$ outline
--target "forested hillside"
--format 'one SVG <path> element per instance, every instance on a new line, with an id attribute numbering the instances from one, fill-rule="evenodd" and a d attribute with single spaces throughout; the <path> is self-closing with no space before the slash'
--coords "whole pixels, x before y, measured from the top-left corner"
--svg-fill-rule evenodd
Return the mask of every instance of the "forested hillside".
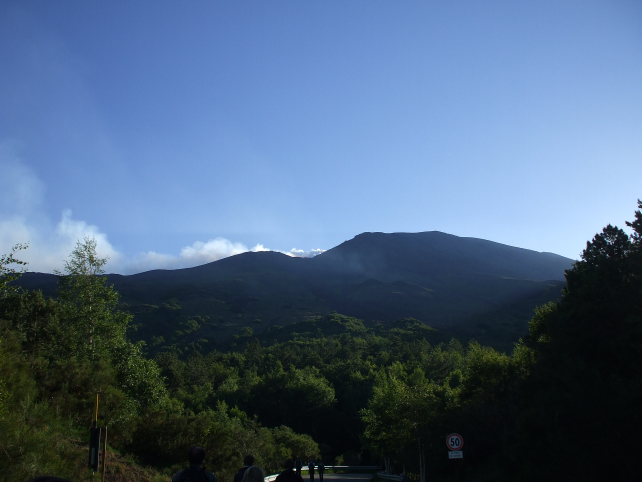
<path id="1" fill-rule="evenodd" d="M 137 321 L 119 308 L 118 295 L 102 274 L 105 261 L 95 256 L 95 243 L 89 239 L 80 242 L 68 259 L 55 300 L 37 291 L 23 291 L 8 283 L 20 268 L 20 247 L 2 258 L 0 313 L 0 480 L 23 480 L 43 472 L 85 481 L 91 478 L 86 469 L 86 445 L 96 392 L 102 398 L 98 424 L 109 426 L 111 448 L 150 467 L 160 481 L 184 464 L 185 449 L 196 442 L 208 450 L 207 465 L 223 482 L 228 482 L 248 451 L 267 472 L 275 472 L 286 457 L 323 457 L 325 462 L 384 463 L 393 471 L 406 470 L 411 479 L 453 480 L 457 468 L 460 480 L 635 480 L 640 471 L 638 457 L 642 394 L 642 212 L 637 210 L 630 234 L 609 225 L 589 243 L 581 258 L 566 274 L 567 284 L 558 302 L 541 305 L 531 319 L 528 335 L 507 354 L 406 317 L 387 323 L 373 323 L 336 313 L 305 317 L 290 325 L 236 337 L 234 349 L 203 350 L 196 344 L 164 343 L 151 358 L 144 344 L 130 341 L 127 328 Z M 454 431 L 465 437 L 464 460 L 448 460 L 444 437 Z"/>
<path id="2" fill-rule="evenodd" d="M 248 252 L 194 268 L 175 270 L 157 270 L 127 276 L 109 275 L 108 280 L 120 294 L 121 309 L 136 316 L 129 332 L 132 339 L 147 341 L 150 351 L 155 352 L 168 345 L 193 346 L 200 350 L 227 349 L 240 338 L 261 334 L 302 320 L 336 312 L 361 319 L 370 327 L 379 322 L 391 322 L 404 318 L 415 318 L 433 327 L 455 333 L 465 339 L 473 338 L 502 350 L 510 351 L 514 342 L 525 334 L 534 307 L 559 298 L 563 285 L 564 270 L 571 267 L 572 260 L 556 255 L 512 247 L 480 239 L 459 237 L 439 232 L 417 233 L 363 233 L 311 259 L 290 257 L 278 252 Z M 37 273 L 27 273 L 20 282 L 28 289 L 42 289 L 46 295 L 55 296 L 58 282 L 56 276 Z"/>

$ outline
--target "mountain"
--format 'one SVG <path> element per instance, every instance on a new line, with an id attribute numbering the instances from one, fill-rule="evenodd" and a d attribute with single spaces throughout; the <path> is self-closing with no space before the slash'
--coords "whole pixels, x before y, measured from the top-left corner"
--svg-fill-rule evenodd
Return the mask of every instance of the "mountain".
<path id="1" fill-rule="evenodd" d="M 433 231 L 418 233 L 363 233 L 313 258 L 296 258 L 275 252 L 248 252 L 197 267 L 177 270 L 156 270 L 128 276 L 109 275 L 108 279 L 120 294 L 124 307 L 135 315 L 136 337 L 158 344 L 173 342 L 188 344 L 192 342 L 221 344 L 263 332 L 271 332 L 296 321 L 334 311 L 371 322 L 389 322 L 404 318 L 415 318 L 433 327 L 499 346 L 508 345 L 524 334 L 535 306 L 559 297 L 564 281 L 564 271 L 572 266 L 573 260 L 550 253 L 542 253 L 475 238 L 466 238 Z M 42 288 L 45 292 L 54 293 L 56 276 L 27 272 L 20 282 L 26 288 Z"/>
<path id="2" fill-rule="evenodd" d="M 475 276 L 480 275 L 501 276 L 519 279 L 548 280 L 564 280 L 564 270 L 570 267 L 573 261 L 567 258 L 550 253 L 541 253 L 525 249 L 513 247 L 481 239 L 460 237 L 439 232 L 434 231 L 418 233 L 364 233 L 312 259 L 312 262 L 338 272 L 348 272 L 382 280 L 391 281 L 411 277 L 418 280 L 437 279 L 448 273 L 459 276 Z"/>

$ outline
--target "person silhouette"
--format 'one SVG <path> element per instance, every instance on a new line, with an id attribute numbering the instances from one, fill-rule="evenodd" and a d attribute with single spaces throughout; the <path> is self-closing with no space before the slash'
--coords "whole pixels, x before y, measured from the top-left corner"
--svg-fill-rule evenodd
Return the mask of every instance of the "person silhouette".
<path id="1" fill-rule="evenodd" d="M 255 461 L 254 457 L 249 454 L 244 457 L 244 467 L 240 468 L 234 476 L 234 482 L 241 482 L 245 473 L 248 468 L 254 465 L 254 461 Z"/>
<path id="2" fill-rule="evenodd" d="M 188 468 L 178 471 L 173 477 L 171 482 L 190 482 L 194 481 L 203 482 L 217 482 L 216 477 L 202 466 L 206 453 L 202 447 L 198 446 L 192 446 L 188 451 L 188 460 L 190 465 Z"/>
<path id="3" fill-rule="evenodd" d="M 284 464 L 284 471 L 282 472 L 276 477 L 275 482 L 303 482 L 302 477 L 294 470 L 295 466 L 295 463 L 293 459 L 287 459 Z"/>
<path id="4" fill-rule="evenodd" d="M 313 459 L 310 459 L 308 466 L 310 479 L 310 482 L 314 482 L 315 464 Z"/>

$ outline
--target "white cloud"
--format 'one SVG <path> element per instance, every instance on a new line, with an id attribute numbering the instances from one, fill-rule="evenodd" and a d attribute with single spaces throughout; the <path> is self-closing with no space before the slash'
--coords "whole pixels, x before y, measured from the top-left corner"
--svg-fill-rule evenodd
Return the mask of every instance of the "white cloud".
<path id="1" fill-rule="evenodd" d="M 64 262 L 79 241 L 87 237 L 96 239 L 98 256 L 110 258 L 105 270 L 112 273 L 129 274 L 156 269 L 177 269 L 197 266 L 249 251 L 256 252 L 273 251 L 259 243 L 249 249 L 245 244 L 218 237 L 205 242 L 197 241 L 190 246 L 183 247 L 178 255 L 158 253 L 151 251 L 131 257 L 119 252 L 110 242 L 106 233 L 102 232 L 98 226 L 74 218 L 71 210 L 64 210 L 58 223 L 54 223 L 44 214 L 43 203 L 45 188 L 34 172 L 20 160 L 8 143 L 0 141 L 0 227 L 0 254 L 7 254 L 16 243 L 29 243 L 29 249 L 20 252 L 18 258 L 28 262 L 29 271 L 50 272 L 63 269 Z M 294 248 L 283 254 L 300 257 L 312 257 L 324 251 L 320 249 L 306 251 Z"/>
<path id="2" fill-rule="evenodd" d="M 180 258 L 192 262 L 196 262 L 202 264 L 217 260 L 221 258 L 238 254 L 248 251 L 247 247 L 240 243 L 234 243 L 224 238 L 219 237 L 205 243 L 198 241 L 191 246 L 182 248 L 180 254 Z"/>
<path id="3" fill-rule="evenodd" d="M 272 251 L 274 251 L 273 250 L 266 248 L 261 244 L 257 244 L 250 250 L 253 252 Z"/>
<path id="4" fill-rule="evenodd" d="M 55 233 L 60 245 L 64 246 L 68 249 L 67 254 L 71 251 L 78 240 L 81 240 L 87 237 L 96 239 L 96 244 L 97 254 L 101 257 L 108 257 L 112 263 L 120 263 L 122 256 L 109 242 L 106 234 L 101 232 L 97 226 L 90 225 L 83 221 L 72 220 L 72 210 L 65 210 L 62 214 L 62 220 L 56 225 Z"/>
<path id="5" fill-rule="evenodd" d="M 96 239 L 98 256 L 110 258 L 106 268 L 108 272 L 130 274 L 157 269 L 176 269 L 192 267 L 208 263 L 249 251 L 256 252 L 274 251 L 260 244 L 250 248 L 243 244 L 219 237 L 205 242 L 198 241 L 181 249 L 179 255 L 174 255 L 150 251 L 133 257 L 129 257 L 119 252 L 109 241 L 107 235 L 96 226 L 80 220 L 74 220 L 71 210 L 65 210 L 54 229 L 49 230 L 29 224 L 25 218 L 16 216 L 4 219 L 0 218 L 0 253 L 8 253 L 14 244 L 29 242 L 29 249 L 20 253 L 19 258 L 29 262 L 29 271 L 52 272 L 56 269 L 62 270 L 64 261 L 74 248 L 78 240 L 88 237 Z M 282 254 L 299 257 L 313 257 L 325 251 L 320 249 L 306 251 L 298 249 L 293 249 Z"/>
<path id="6" fill-rule="evenodd" d="M 16 243 L 29 243 L 29 249 L 21 252 L 18 257 L 29 263 L 28 269 L 32 271 L 49 272 L 62 269 L 64 261 L 75 247 L 77 241 L 87 237 L 95 238 L 97 242 L 97 252 L 102 257 L 109 257 L 110 261 L 119 264 L 123 258 L 108 240 L 107 235 L 101 232 L 98 227 L 79 220 L 74 220 L 70 210 L 64 211 L 59 222 L 54 225 L 44 213 L 43 202 L 45 195 L 45 186 L 36 175 L 19 157 L 13 144 L 7 141 L 0 141 L 0 216 L 0 254 L 8 253 Z"/>
<path id="7" fill-rule="evenodd" d="M 62 270 L 64 262 L 79 241 L 87 237 L 96 239 L 98 256 L 108 257 L 111 264 L 121 265 L 123 256 L 110 244 L 105 233 L 100 232 L 98 228 L 83 221 L 73 220 L 71 211 L 68 210 L 62 213 L 61 219 L 54 229 L 49 229 L 47 225 L 37 225 L 20 216 L 0 216 L 0 253 L 8 253 L 16 243 L 29 243 L 29 248 L 19 254 L 18 258 L 28 262 L 30 271 L 49 272 L 56 270 Z"/>
<path id="8" fill-rule="evenodd" d="M 311 258 L 321 254 L 327 250 L 321 249 L 314 249 L 307 251 L 301 249 L 293 248 L 289 251 L 283 253 L 291 256 L 296 257 L 300 257 Z"/>
<path id="9" fill-rule="evenodd" d="M 124 262 L 117 272 L 124 273 L 133 273 L 157 269 L 176 269 L 192 267 L 201 265 L 246 252 L 257 252 L 276 251 L 267 248 L 262 244 L 256 244 L 252 249 L 239 242 L 233 242 L 220 236 L 205 242 L 198 241 L 189 246 L 182 248 L 178 256 L 158 253 L 152 251 L 140 254 L 136 259 Z M 304 257 L 312 257 L 325 251 L 320 249 L 308 251 L 293 249 L 287 252 L 277 251 L 289 256 Z"/>
<path id="10" fill-rule="evenodd" d="M 118 258 L 118 254 L 109 243 L 106 236 L 95 226 L 72 219 L 71 211 L 65 211 L 62 215 L 61 221 L 54 227 L 44 214 L 43 203 L 45 187 L 32 170 L 19 159 L 13 144 L 3 140 L 0 144 L 0 215 L 0 253 L 7 254 L 16 243 L 29 243 L 29 249 L 20 253 L 19 258 L 29 262 L 29 269 L 48 272 L 62 268 L 63 261 L 73 249 L 77 240 L 87 236 L 96 237 L 98 251 L 101 256 L 108 256 L 113 259 Z"/>
<path id="11" fill-rule="evenodd" d="M 242 243 L 234 242 L 221 237 L 217 237 L 206 242 L 196 241 L 192 245 L 182 248 L 178 256 L 158 253 L 152 251 L 138 255 L 135 259 L 124 264 L 119 272 L 130 273 L 139 272 L 156 269 L 177 269 L 197 266 L 215 261 L 231 256 L 250 251 L 271 251 L 260 244 L 250 249 Z"/>

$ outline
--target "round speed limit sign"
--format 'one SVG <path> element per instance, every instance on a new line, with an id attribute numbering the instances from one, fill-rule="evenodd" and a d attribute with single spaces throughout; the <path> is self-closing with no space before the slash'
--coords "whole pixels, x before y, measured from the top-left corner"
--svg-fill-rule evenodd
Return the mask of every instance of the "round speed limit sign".
<path id="1" fill-rule="evenodd" d="M 455 433 L 448 435 L 446 440 L 448 449 L 454 451 L 460 451 L 464 444 L 462 436 L 456 433 Z"/>

